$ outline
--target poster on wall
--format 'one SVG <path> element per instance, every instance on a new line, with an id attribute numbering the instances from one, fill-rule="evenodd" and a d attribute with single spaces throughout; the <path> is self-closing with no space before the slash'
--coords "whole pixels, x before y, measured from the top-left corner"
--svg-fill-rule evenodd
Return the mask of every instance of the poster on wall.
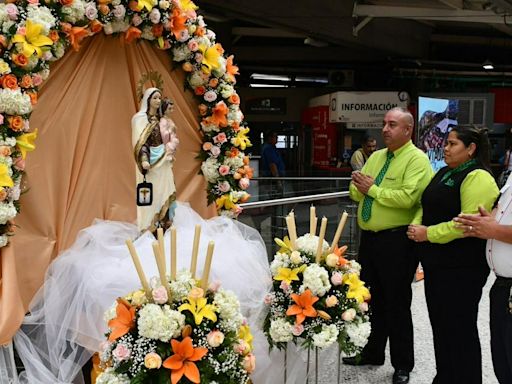
<path id="1" fill-rule="evenodd" d="M 458 105 L 458 100 L 454 99 L 444 99 L 423 97 L 419 97 L 418 104 L 418 140 L 417 144 L 419 148 L 425 151 L 435 172 L 446 165 L 444 158 L 444 148 L 448 134 L 452 127 L 457 125 Z"/>

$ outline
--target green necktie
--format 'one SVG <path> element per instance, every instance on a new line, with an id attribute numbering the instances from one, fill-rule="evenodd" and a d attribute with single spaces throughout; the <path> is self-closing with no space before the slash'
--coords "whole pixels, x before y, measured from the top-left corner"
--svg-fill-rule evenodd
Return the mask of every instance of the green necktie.
<path id="1" fill-rule="evenodd" d="M 369 220 L 371 216 L 371 212 L 372 204 L 374 199 L 370 196 L 366 195 L 363 202 L 362 210 L 361 215 L 362 213 L 362 218 L 365 222 Z M 391 161 L 394 156 L 393 152 L 388 151 L 386 160 L 384 164 L 376 178 L 374 183 L 378 186 L 382 181 L 389 167 Z"/>

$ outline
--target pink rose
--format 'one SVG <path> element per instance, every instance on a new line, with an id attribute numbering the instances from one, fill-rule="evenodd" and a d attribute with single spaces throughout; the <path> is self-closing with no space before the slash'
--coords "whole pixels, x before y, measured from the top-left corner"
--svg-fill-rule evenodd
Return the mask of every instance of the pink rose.
<path id="1" fill-rule="evenodd" d="M 223 176 L 226 176 L 230 171 L 230 167 L 226 165 L 221 165 L 219 168 L 219 174 Z"/>
<path id="2" fill-rule="evenodd" d="M 203 59 L 203 55 L 201 53 L 197 52 L 196 51 L 194 58 L 197 63 L 201 63 Z"/>
<path id="3" fill-rule="evenodd" d="M 153 8 L 149 15 L 149 17 L 151 21 L 153 24 L 157 24 L 159 23 L 161 18 L 161 14 L 159 10 L 157 8 Z"/>
<path id="4" fill-rule="evenodd" d="M 188 40 L 190 36 L 188 31 L 189 30 L 185 29 L 184 30 L 180 32 L 178 38 L 176 39 L 180 42 L 184 42 Z"/>
<path id="5" fill-rule="evenodd" d="M 143 21 L 141 17 L 137 14 L 135 14 L 132 18 L 132 23 L 135 27 L 136 26 L 140 25 Z"/>
<path id="6" fill-rule="evenodd" d="M 290 287 L 290 286 L 287 282 L 283 280 L 280 285 L 280 288 L 283 292 L 287 293 L 289 291 Z"/>
<path id="7" fill-rule="evenodd" d="M 360 311 L 363 312 L 363 313 L 368 311 L 368 303 L 366 302 L 362 302 L 364 303 L 360 303 L 359 306 Z"/>
<path id="8" fill-rule="evenodd" d="M 220 155 L 221 150 L 218 146 L 214 146 L 210 149 L 210 154 L 211 152 L 212 156 L 216 158 L 217 157 Z"/>
<path id="9" fill-rule="evenodd" d="M 119 361 L 127 360 L 129 359 L 131 355 L 131 351 L 126 345 L 122 344 L 118 344 L 117 346 L 112 353 L 115 358 Z"/>
<path id="10" fill-rule="evenodd" d="M 190 51 L 194 52 L 198 50 L 199 46 L 198 42 L 195 40 L 190 40 L 187 45 Z"/>
<path id="11" fill-rule="evenodd" d="M 214 144 L 215 143 L 222 143 L 220 144 L 227 142 L 227 138 L 225 133 L 223 132 L 222 132 L 213 137 Z"/>
<path id="12" fill-rule="evenodd" d="M 244 369 L 249 373 L 252 373 L 255 369 L 256 365 L 256 361 L 255 356 L 251 353 L 244 357 L 243 364 Z"/>
<path id="13" fill-rule="evenodd" d="M 32 77 L 32 79 L 33 85 L 37 87 L 41 85 L 43 81 L 43 79 L 41 75 L 39 74 L 34 74 Z"/>
<path id="14" fill-rule="evenodd" d="M 205 93 L 203 97 L 204 97 L 205 101 L 210 102 L 212 102 L 216 100 L 217 98 L 217 93 L 214 91 L 210 90 Z"/>
<path id="15" fill-rule="evenodd" d="M 152 290 L 152 296 L 156 304 L 163 304 L 167 303 L 168 299 L 168 296 L 166 288 L 162 286 Z"/>
<path id="16" fill-rule="evenodd" d="M 250 184 L 250 180 L 248 178 L 244 177 L 239 180 L 239 184 L 240 188 L 244 189 L 244 190 L 248 188 Z"/>
<path id="17" fill-rule="evenodd" d="M 331 283 L 335 286 L 341 285 L 342 284 L 342 280 L 343 278 L 342 274 L 338 272 L 334 272 L 331 277 Z"/>
<path id="18" fill-rule="evenodd" d="M 266 295 L 265 295 L 264 299 L 264 303 L 267 305 L 271 305 L 274 299 L 274 298 L 273 294 L 268 294 Z"/>
<path id="19" fill-rule="evenodd" d="M 250 352 L 250 346 L 245 340 L 241 339 L 239 339 L 237 343 L 234 344 L 233 349 L 235 352 L 241 355 L 245 355 Z"/>
<path id="20" fill-rule="evenodd" d="M 126 13 L 126 8 L 122 5 L 118 5 L 114 7 L 113 12 L 114 16 L 119 19 L 124 18 L 124 17 Z"/>
<path id="21" fill-rule="evenodd" d="M 96 19 L 98 15 L 98 11 L 96 7 L 93 3 L 90 3 L 86 6 L 85 11 L 85 16 L 90 20 L 94 20 Z"/>
<path id="22" fill-rule="evenodd" d="M 219 190 L 224 193 L 228 192 L 231 188 L 229 182 L 225 181 L 221 182 L 218 185 Z"/>
<path id="23" fill-rule="evenodd" d="M 12 3 L 10 3 L 6 5 L 5 10 L 10 20 L 17 20 L 18 16 L 18 9 L 16 5 Z"/>
<path id="24" fill-rule="evenodd" d="M 47 52 L 43 52 L 42 59 L 45 61 L 49 61 L 53 58 L 53 54 L 49 51 L 45 51 Z"/>
<path id="25" fill-rule="evenodd" d="M 4 122 L 4 117 L 1 113 L 0 115 L 0 124 L 1 126 Z"/>
<path id="26" fill-rule="evenodd" d="M 217 330 L 212 330 L 207 336 L 207 341 L 210 346 L 214 348 L 218 347 L 219 346 L 223 343 L 225 337 L 223 333 L 221 331 Z"/>
<path id="27" fill-rule="evenodd" d="M 215 281 L 211 282 L 208 288 L 209 290 L 213 292 L 217 292 L 220 287 L 221 287 L 221 283 L 220 280 L 213 280 Z"/>
<path id="28" fill-rule="evenodd" d="M 34 5 L 39 5 L 39 0 L 28 0 L 28 3 Z"/>
<path id="29" fill-rule="evenodd" d="M 298 337 L 299 336 L 304 332 L 304 326 L 301 324 L 295 324 L 292 329 L 292 333 L 293 335 Z"/>
<path id="30" fill-rule="evenodd" d="M 20 26 L 17 30 L 17 34 L 24 35 L 26 35 L 26 27 L 24 26 Z"/>
<path id="31" fill-rule="evenodd" d="M 356 313 L 355 309 L 351 308 L 342 313 L 341 318 L 345 321 L 351 321 L 355 318 L 356 314 Z"/>
<path id="32" fill-rule="evenodd" d="M 14 160 L 14 164 L 13 165 L 17 170 L 22 171 L 25 169 L 25 160 L 21 157 L 19 157 Z"/>

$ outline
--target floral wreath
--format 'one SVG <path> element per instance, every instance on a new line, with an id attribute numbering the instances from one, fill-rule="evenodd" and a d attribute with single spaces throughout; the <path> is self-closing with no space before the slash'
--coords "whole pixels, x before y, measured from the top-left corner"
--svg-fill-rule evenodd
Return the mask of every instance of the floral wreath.
<path id="1" fill-rule="evenodd" d="M 245 190 L 249 187 L 252 170 L 249 166 L 249 158 L 242 152 L 251 144 L 247 136 L 249 129 L 243 121 L 244 117 L 239 107 L 240 99 L 234 88 L 238 67 L 233 64 L 233 56 L 225 57 L 223 47 L 215 41 L 215 33 L 207 28 L 202 16 L 196 14 L 197 7 L 191 0 L 44 0 L 43 4 L 38 0 L 6 0 L 8 4 L 0 4 L 0 247 L 7 245 L 9 236 L 13 234 L 13 220 L 19 211 L 19 199 L 27 152 L 34 150 L 38 129 L 30 130 L 29 119 L 37 99 L 39 87 L 49 77 L 49 63 L 60 59 L 69 47 L 78 50 L 83 39 L 103 31 L 107 35 L 120 34 L 128 44 L 141 39 L 150 40 L 160 49 L 169 51 L 173 61 L 180 64 L 187 75 L 186 84 L 200 100 L 199 113 L 201 118 L 200 129 L 203 134 L 203 144 L 198 157 L 202 160 L 201 172 L 207 181 L 208 204 L 215 202 L 218 214 L 235 217 L 242 211 L 237 203 L 247 201 L 250 196 Z"/>

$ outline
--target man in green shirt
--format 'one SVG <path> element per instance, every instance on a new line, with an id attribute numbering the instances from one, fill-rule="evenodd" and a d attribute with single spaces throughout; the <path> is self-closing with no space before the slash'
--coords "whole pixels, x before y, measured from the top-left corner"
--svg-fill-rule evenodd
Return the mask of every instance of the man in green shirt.
<path id="1" fill-rule="evenodd" d="M 367 345 L 359 358 L 345 358 L 344 363 L 355 365 L 383 365 L 385 357 L 384 352 L 388 337 L 390 342 L 391 363 L 395 369 L 392 384 L 405 384 L 409 382 L 409 374 L 414 365 L 413 330 L 410 307 L 412 298 L 411 284 L 418 262 L 413 252 L 413 242 L 406 237 L 407 226 L 412 222 L 420 208 L 420 196 L 430 181 L 433 172 L 426 154 L 412 144 L 411 138 L 414 124 L 413 116 L 406 110 L 401 108 L 394 108 L 386 113 L 383 123 L 382 135 L 386 148 L 373 153 L 360 171 L 353 172 L 350 188 L 350 195 L 353 200 L 359 202 L 358 213 L 358 223 L 362 230 L 359 258 L 362 268 L 361 277 L 371 289 L 372 331 Z"/>

